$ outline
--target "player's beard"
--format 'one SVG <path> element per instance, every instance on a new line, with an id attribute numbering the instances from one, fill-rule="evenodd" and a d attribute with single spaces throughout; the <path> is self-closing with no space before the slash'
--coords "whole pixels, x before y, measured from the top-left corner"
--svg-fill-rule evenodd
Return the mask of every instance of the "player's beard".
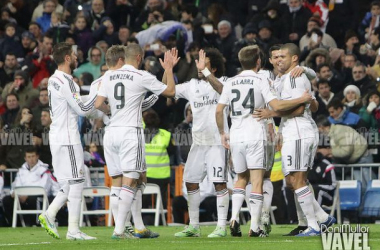
<path id="1" fill-rule="evenodd" d="M 71 71 L 73 71 L 77 68 L 77 64 L 76 60 L 73 60 L 71 61 L 69 66 L 70 66 Z"/>

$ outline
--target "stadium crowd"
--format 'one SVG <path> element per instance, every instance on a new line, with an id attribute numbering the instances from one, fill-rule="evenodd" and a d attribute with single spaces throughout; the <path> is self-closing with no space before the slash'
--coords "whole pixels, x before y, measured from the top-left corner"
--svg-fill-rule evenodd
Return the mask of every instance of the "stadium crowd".
<path id="1" fill-rule="evenodd" d="M 51 55 L 53 46 L 61 42 L 77 45 L 78 67 L 73 73 L 74 79 L 81 89 L 81 95 L 89 94 L 91 83 L 106 72 L 105 54 L 112 45 L 140 44 L 145 53 L 143 68 L 161 80 L 165 72 L 159 62 L 167 51 L 177 47 L 181 58 L 174 70 L 176 83 L 183 83 L 199 76 L 196 61 L 200 49 L 214 47 L 222 53 L 225 72 L 222 76 L 233 77 L 242 70 L 237 54 L 243 47 L 256 44 L 261 48 L 265 55 L 262 65 L 265 69 L 274 70 L 269 60 L 271 46 L 292 42 L 301 49 L 300 64 L 314 70 L 318 76 L 311 81 L 313 93 L 319 104 L 319 110 L 312 115 L 320 131 L 320 141 L 317 155 L 309 177 L 319 203 L 330 205 L 337 179 L 342 175 L 333 167 L 334 163 L 350 164 L 379 162 L 380 92 L 380 1 L 360 0 L 241 0 L 237 1 L 217 0 L 35 0 L 7 0 L 1 2 L 0 31 L 0 172 L 9 169 L 20 169 L 15 181 L 4 174 L 4 186 L 18 187 L 33 169 L 44 179 L 43 184 L 52 195 L 56 192 L 54 175 L 49 172 L 52 168 L 52 156 L 46 139 L 51 121 L 49 109 L 48 79 L 57 68 Z M 177 166 L 187 161 L 187 156 L 191 146 L 192 112 L 188 101 L 184 99 L 167 98 L 160 96 L 150 110 L 146 111 L 143 116 L 147 131 L 166 131 L 170 140 L 166 148 L 170 161 L 167 166 Z M 97 167 L 105 165 L 101 141 L 104 126 L 103 119 L 81 117 L 78 122 L 87 167 Z M 275 211 L 277 223 L 293 223 L 297 221 L 292 194 L 289 190 L 282 194 L 281 166 L 271 174 L 273 183 L 279 182 L 272 205 L 289 208 Z M 167 184 L 174 182 L 174 168 L 161 175 L 149 170 L 149 164 L 148 160 L 148 182 L 159 184 L 163 193 L 167 194 Z M 215 198 L 211 201 L 205 198 L 215 195 L 206 182 L 203 192 L 206 212 L 200 219 L 215 220 Z M 175 197 L 173 204 L 174 222 L 184 222 L 183 211 L 187 209 L 183 197 Z M 3 199 L 4 216 L 1 225 L 11 225 L 12 193 Z M 344 133 L 355 133 L 361 139 L 349 145 L 345 144 Z M 22 203 L 27 207 L 33 200 L 24 199 Z M 377 172 L 370 173 L 367 168 L 368 175 L 378 176 Z M 353 174 L 359 179 L 360 170 Z M 147 145 L 155 135 L 148 137 Z M 340 125 L 339 129 L 334 128 L 330 125 Z M 36 222 L 26 221 L 31 225 Z M 332 139 L 336 144 L 330 145 Z"/>

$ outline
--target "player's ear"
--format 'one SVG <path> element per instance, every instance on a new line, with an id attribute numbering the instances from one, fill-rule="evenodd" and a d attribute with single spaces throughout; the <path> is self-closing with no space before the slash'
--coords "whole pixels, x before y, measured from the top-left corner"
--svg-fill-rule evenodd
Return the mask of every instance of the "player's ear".
<path id="1" fill-rule="evenodd" d="M 211 72 L 214 74 L 217 70 L 216 68 L 211 68 Z"/>

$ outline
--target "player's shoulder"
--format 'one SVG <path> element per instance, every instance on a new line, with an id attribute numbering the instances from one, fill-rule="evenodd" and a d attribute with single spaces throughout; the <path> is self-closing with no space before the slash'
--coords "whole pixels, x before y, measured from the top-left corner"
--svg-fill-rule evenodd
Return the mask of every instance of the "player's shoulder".
<path id="1" fill-rule="evenodd" d="M 228 76 L 223 76 L 217 79 L 222 83 L 222 84 L 226 82 L 228 82 L 229 78 Z"/>
<path id="2" fill-rule="evenodd" d="M 275 80 L 276 77 L 272 71 L 265 69 L 259 69 L 261 70 L 257 72 L 257 74 L 263 77 L 267 78 L 271 80 Z"/>
<path id="3" fill-rule="evenodd" d="M 106 74 L 102 76 L 95 80 L 91 83 L 91 87 L 94 86 L 96 86 L 100 83 L 105 79 Z"/>

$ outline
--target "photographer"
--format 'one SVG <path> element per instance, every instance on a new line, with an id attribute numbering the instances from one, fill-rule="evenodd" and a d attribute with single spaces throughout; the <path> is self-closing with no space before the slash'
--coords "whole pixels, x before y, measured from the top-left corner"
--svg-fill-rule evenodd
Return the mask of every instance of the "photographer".
<path id="1" fill-rule="evenodd" d="M 162 0 L 148 0 L 147 5 L 147 9 L 141 12 L 135 23 L 135 32 L 138 32 L 142 30 L 145 30 L 155 24 L 160 23 L 164 21 L 170 20 L 174 20 L 173 16 L 169 11 L 165 10 L 164 1 Z"/>

